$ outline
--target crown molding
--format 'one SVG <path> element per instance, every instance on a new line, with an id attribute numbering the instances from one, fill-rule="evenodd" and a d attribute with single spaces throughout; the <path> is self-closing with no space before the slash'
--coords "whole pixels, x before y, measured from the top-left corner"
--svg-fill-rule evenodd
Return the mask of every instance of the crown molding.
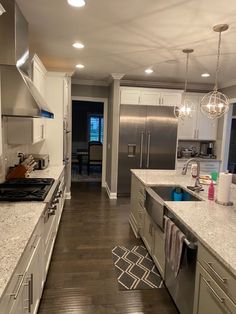
<path id="1" fill-rule="evenodd" d="M 162 82 L 144 81 L 138 80 L 140 81 L 134 80 L 121 80 L 120 86 L 125 86 L 144 87 L 162 88 L 171 89 L 183 89 L 183 83 L 181 82 Z M 212 90 L 214 85 L 212 84 L 191 83 L 190 83 L 188 83 L 188 86 L 187 91 L 203 91 L 203 92 Z"/>
<path id="2" fill-rule="evenodd" d="M 112 73 L 110 74 L 113 79 L 116 80 L 120 80 L 126 75 L 122 73 Z"/>
<path id="3" fill-rule="evenodd" d="M 72 78 L 72 84 L 78 85 L 82 85 L 97 86 L 107 86 L 105 87 L 109 86 L 109 82 L 108 81 L 94 80 L 85 80 Z"/>
<path id="4" fill-rule="evenodd" d="M 236 86 L 236 80 L 232 80 L 227 82 L 226 82 L 222 84 L 220 84 L 220 89 L 227 88 L 227 87 Z"/>

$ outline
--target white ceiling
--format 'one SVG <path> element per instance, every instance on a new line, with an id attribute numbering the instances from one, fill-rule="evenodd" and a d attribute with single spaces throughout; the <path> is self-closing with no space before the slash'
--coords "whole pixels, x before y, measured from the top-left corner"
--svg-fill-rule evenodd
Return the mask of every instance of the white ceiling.
<path id="1" fill-rule="evenodd" d="M 16 0 L 30 25 L 30 46 L 40 57 L 48 69 L 74 71 L 76 63 L 84 63 L 85 69 L 75 71 L 75 77 L 81 79 L 106 80 L 110 73 L 124 73 L 126 79 L 136 79 L 171 82 L 179 82 L 184 80 L 186 56 L 182 53 L 182 49 L 191 47 L 195 50 L 190 59 L 189 78 L 191 83 L 214 83 L 218 34 L 212 31 L 212 26 L 221 23 L 227 23 L 231 26 L 228 31 L 222 34 L 222 49 L 220 83 L 224 84 L 236 80 L 236 0 L 221 1 L 217 0 L 86 0 L 86 6 L 81 8 L 74 8 L 68 5 L 66 0 L 39 0 L 35 1 L 23 0 Z M 85 45 L 84 50 L 77 50 L 71 46 L 74 41 L 82 41 Z M 148 76 L 144 74 L 144 69 L 151 66 L 155 72 Z M 200 75 L 204 72 L 209 72 L 212 77 L 203 79 Z"/>

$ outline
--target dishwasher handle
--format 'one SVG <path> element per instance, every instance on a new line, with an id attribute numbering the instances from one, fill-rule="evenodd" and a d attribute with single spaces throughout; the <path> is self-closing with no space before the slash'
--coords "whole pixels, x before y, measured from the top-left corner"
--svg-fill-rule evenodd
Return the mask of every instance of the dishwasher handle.
<path id="1" fill-rule="evenodd" d="M 193 250 L 197 250 L 198 246 L 197 242 L 188 240 L 188 239 L 185 235 L 183 242 L 184 240 L 184 242 L 189 249 Z M 165 218 L 169 219 L 179 228 L 171 218 L 165 215 L 164 214 L 164 219 L 167 219 Z M 165 233 L 165 230 L 164 231 Z"/>

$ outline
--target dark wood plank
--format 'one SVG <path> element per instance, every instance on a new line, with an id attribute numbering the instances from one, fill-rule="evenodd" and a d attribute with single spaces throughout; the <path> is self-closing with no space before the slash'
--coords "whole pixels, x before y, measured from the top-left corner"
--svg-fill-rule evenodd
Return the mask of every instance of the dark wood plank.
<path id="1" fill-rule="evenodd" d="M 72 199 L 66 202 L 57 238 L 47 279 L 38 314 L 91 314 L 141 314 L 145 313 L 152 314 L 174 314 L 178 313 L 175 306 L 168 293 L 165 289 L 158 289 L 127 291 L 119 291 L 112 260 L 111 249 L 117 245 L 129 245 L 142 244 L 141 240 L 136 239 L 128 223 L 129 207 L 129 198 L 121 198 L 117 200 L 109 200 L 105 191 L 101 189 L 97 183 L 73 183 L 72 188 Z"/>

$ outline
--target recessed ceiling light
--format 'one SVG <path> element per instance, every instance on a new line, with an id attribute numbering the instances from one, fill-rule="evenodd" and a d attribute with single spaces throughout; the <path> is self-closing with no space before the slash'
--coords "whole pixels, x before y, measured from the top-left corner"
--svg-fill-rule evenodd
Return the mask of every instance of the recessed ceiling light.
<path id="1" fill-rule="evenodd" d="M 67 0 L 68 4 L 75 7 L 83 7 L 85 4 L 85 0 Z"/>
<path id="2" fill-rule="evenodd" d="M 78 64 L 77 63 L 76 68 L 83 69 L 85 66 L 82 64 Z"/>
<path id="3" fill-rule="evenodd" d="M 200 75 L 203 77 L 209 77 L 211 75 L 208 73 L 204 73 Z"/>
<path id="4" fill-rule="evenodd" d="M 153 73 L 153 70 L 150 68 L 149 68 L 145 70 L 145 73 L 149 74 Z"/>
<path id="5" fill-rule="evenodd" d="M 75 42 L 75 44 L 74 42 L 72 46 L 75 48 L 80 49 L 84 48 L 84 44 L 83 44 L 79 42 Z"/>

